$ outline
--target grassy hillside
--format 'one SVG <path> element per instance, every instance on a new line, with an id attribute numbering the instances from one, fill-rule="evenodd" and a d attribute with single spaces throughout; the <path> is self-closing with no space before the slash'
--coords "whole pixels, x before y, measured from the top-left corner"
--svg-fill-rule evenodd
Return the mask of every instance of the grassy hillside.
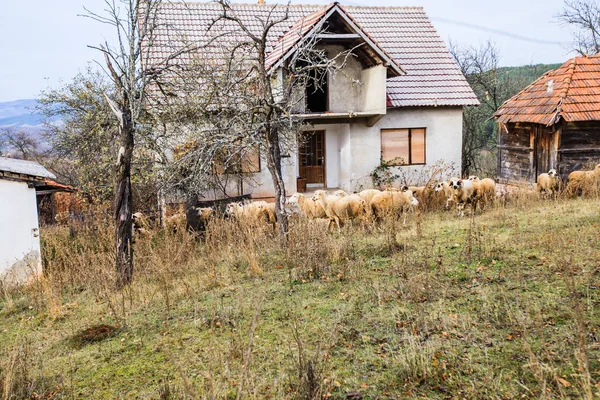
<path id="1" fill-rule="evenodd" d="M 379 227 L 346 227 L 341 234 L 326 234 L 323 224 L 293 223 L 289 250 L 282 250 L 276 239 L 253 228 L 223 222 L 212 227 L 203 241 L 186 234 L 166 235 L 159 232 L 136 243 L 135 281 L 129 291 L 113 291 L 111 229 L 98 225 L 71 238 L 66 227 L 42 230 L 49 274 L 31 287 L 0 292 L 0 397 L 71 398 L 101 399 L 124 398 L 165 399 L 192 398 L 329 398 L 342 399 L 447 398 L 552 398 L 581 397 L 587 392 L 599 395 L 600 266 L 600 206 L 597 199 L 543 201 L 515 196 L 507 205 L 498 205 L 473 219 L 456 217 L 451 213 L 428 213 L 410 218 L 406 226 L 389 222 Z"/>
<path id="2" fill-rule="evenodd" d="M 546 72 L 560 67 L 563 64 L 538 64 L 534 65 L 530 65 L 511 67 L 504 67 L 498 68 L 498 75 L 502 81 L 516 80 L 524 83 L 523 88 L 541 76 Z"/>

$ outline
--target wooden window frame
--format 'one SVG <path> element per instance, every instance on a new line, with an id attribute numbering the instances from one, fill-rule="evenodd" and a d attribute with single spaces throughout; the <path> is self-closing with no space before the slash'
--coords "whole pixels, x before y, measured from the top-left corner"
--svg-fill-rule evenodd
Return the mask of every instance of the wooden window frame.
<path id="1" fill-rule="evenodd" d="M 423 165 L 427 165 L 427 154 L 426 150 L 427 138 L 427 128 L 423 127 L 414 127 L 412 128 L 391 128 L 381 129 L 380 131 L 381 151 L 380 149 L 381 157 L 381 161 L 392 161 L 390 160 L 384 160 L 383 155 L 383 138 L 385 132 L 391 132 L 403 130 L 408 130 L 408 146 L 409 158 L 406 163 L 400 164 L 389 164 L 395 166 L 402 166 Z M 413 153 L 412 144 L 412 130 L 423 130 L 423 163 L 413 163 L 412 160 Z"/>

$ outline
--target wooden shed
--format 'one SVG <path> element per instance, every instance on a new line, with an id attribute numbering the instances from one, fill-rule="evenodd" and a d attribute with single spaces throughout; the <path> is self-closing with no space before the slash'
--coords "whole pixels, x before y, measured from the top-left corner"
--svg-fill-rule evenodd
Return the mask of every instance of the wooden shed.
<path id="1" fill-rule="evenodd" d="M 564 179 L 572 171 L 600 161 L 600 55 L 578 57 L 571 59 L 557 69 L 548 72 L 503 104 L 495 113 L 499 126 L 498 176 L 511 182 L 520 181 L 534 182 L 539 174 L 555 168 Z"/>

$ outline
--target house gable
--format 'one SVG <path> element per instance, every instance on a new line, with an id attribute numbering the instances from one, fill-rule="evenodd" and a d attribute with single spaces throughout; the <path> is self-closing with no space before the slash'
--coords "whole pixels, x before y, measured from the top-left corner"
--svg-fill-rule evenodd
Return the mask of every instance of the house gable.
<path id="1" fill-rule="evenodd" d="M 315 37 L 322 44 L 334 44 L 343 45 L 345 49 L 352 49 L 366 69 L 378 65 L 384 65 L 387 69 L 387 78 L 399 76 L 406 73 L 399 64 L 362 29 L 339 3 L 335 2 L 320 10 L 299 19 L 278 41 L 273 50 L 267 57 L 265 62 L 268 69 L 272 71 L 282 66 L 291 55 L 309 39 Z"/>

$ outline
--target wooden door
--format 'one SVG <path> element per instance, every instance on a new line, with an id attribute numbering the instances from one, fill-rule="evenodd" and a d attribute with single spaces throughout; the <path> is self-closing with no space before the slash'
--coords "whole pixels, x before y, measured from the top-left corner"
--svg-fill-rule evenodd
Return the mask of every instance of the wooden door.
<path id="1" fill-rule="evenodd" d="M 306 179 L 306 184 L 325 184 L 325 131 L 314 131 L 312 132 L 305 132 L 299 139 L 299 167 L 300 177 Z"/>
<path id="2" fill-rule="evenodd" d="M 535 129 L 535 177 L 542 173 L 547 173 L 551 168 L 556 168 L 557 156 L 556 146 L 557 144 L 557 132 L 553 132 L 546 128 L 538 125 Z"/>

